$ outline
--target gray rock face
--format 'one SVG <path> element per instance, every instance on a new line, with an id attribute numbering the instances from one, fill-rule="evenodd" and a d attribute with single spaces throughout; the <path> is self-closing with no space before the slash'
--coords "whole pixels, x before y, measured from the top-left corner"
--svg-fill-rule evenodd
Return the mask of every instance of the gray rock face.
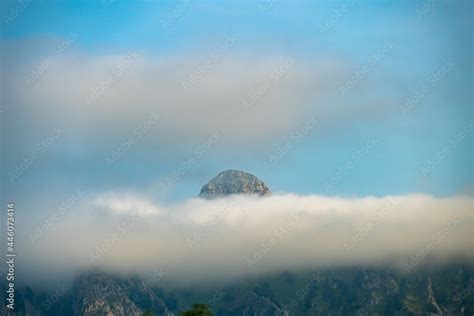
<path id="1" fill-rule="evenodd" d="M 211 199 L 234 194 L 257 194 L 263 196 L 272 194 L 270 190 L 265 184 L 265 183 L 253 175 L 242 171 L 234 170 L 228 170 L 220 173 L 201 188 L 200 197 Z"/>
<path id="2" fill-rule="evenodd" d="M 90 316 L 109 315 L 124 315 L 139 316 L 143 313 L 128 297 L 116 279 L 105 274 L 99 273 L 90 273 L 80 277 L 76 282 L 75 287 L 76 298 L 75 301 L 75 313 L 78 315 Z"/>
<path id="3" fill-rule="evenodd" d="M 142 280 L 123 277 L 114 276 L 98 271 L 92 271 L 83 274 L 75 280 L 74 289 L 74 309 L 75 315 L 88 316 L 101 316 L 105 315 L 116 316 L 142 316 L 145 308 L 154 310 L 159 315 L 168 315 L 169 312 L 165 304 Z"/>

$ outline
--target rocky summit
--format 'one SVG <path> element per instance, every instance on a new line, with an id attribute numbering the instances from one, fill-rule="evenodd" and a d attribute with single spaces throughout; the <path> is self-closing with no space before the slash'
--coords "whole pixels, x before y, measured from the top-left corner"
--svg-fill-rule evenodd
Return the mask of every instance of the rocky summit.
<path id="1" fill-rule="evenodd" d="M 210 199 L 235 194 L 256 194 L 261 196 L 270 195 L 271 193 L 270 189 L 265 184 L 265 183 L 253 175 L 239 170 L 228 170 L 220 173 L 201 188 L 200 197 Z"/>

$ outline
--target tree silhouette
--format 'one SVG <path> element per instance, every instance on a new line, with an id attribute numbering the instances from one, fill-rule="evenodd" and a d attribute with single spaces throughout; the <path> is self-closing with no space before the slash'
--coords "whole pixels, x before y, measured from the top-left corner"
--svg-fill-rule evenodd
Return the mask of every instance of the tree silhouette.
<path id="1" fill-rule="evenodd" d="M 183 316 L 214 316 L 214 315 L 210 309 L 210 306 L 203 304 L 194 304 L 192 309 L 184 312 L 180 315 Z"/>

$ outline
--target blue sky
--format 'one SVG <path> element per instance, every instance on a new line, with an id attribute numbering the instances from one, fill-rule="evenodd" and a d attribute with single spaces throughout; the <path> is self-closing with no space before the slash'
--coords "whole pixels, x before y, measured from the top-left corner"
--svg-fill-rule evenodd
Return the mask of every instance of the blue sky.
<path id="1" fill-rule="evenodd" d="M 355 1 L 349 4 L 335 1 L 287 1 L 269 2 L 233 1 L 224 4 L 216 1 L 147 1 L 118 1 L 40 1 L 22 5 L 16 1 L 2 1 L 2 86 L 5 102 L 2 114 L 2 174 L 6 195 L 18 198 L 29 194 L 46 195 L 70 191 L 76 187 L 87 187 L 91 191 L 130 190 L 155 194 L 157 198 L 174 200 L 195 196 L 202 185 L 221 170 L 242 169 L 253 173 L 264 180 L 273 191 L 354 196 L 403 194 L 417 192 L 446 196 L 472 192 L 472 55 L 472 1 Z M 92 106 L 85 106 L 83 98 L 73 96 L 83 85 L 92 84 L 118 59 L 132 52 L 140 54 L 138 64 Z M 224 109 L 234 102 L 240 88 L 245 96 L 257 89 L 281 61 L 289 56 L 294 60 L 294 66 L 272 86 L 261 102 L 262 106 L 242 117 L 228 115 Z M 162 116 L 162 123 L 145 134 L 112 166 L 104 165 L 104 158 L 139 125 L 153 108 Z M 237 39 L 203 75 L 203 82 L 190 92 L 172 88 L 173 75 L 192 72 L 211 58 L 214 49 L 222 48 L 228 35 Z M 194 154 L 192 150 L 206 142 L 212 127 L 224 128 L 224 137 L 208 150 L 171 186 L 163 190 L 162 182 Z M 51 129 L 59 126 L 65 133 L 49 147 L 11 184 L 8 176 L 34 148 L 36 144 L 47 138 Z M 52 63 L 32 87 L 17 87 L 27 75 L 71 34 L 78 34 L 72 45 L 53 56 Z M 264 164 L 280 152 L 283 145 L 289 148 L 270 169 Z M 307 132 L 301 131 L 304 124 L 313 114 L 319 122 Z M 341 93 L 341 88 L 352 79 L 358 82 L 346 93 Z M 421 97 L 407 110 L 407 100 L 418 93 Z M 13 20 L 5 20 L 15 8 L 19 12 Z M 212 80 L 222 85 L 211 86 Z"/>

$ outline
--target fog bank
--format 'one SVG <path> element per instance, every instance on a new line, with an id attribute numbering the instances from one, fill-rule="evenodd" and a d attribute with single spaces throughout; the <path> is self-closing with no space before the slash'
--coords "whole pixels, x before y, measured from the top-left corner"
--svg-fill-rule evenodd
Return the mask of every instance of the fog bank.
<path id="1" fill-rule="evenodd" d="M 66 215 L 55 220 L 52 224 L 36 223 L 18 244 L 21 255 L 19 262 L 28 271 L 42 271 L 44 277 L 60 272 L 64 275 L 71 275 L 81 269 L 100 266 L 104 270 L 150 274 L 159 271 L 164 280 L 172 282 L 196 282 L 204 280 L 224 280 L 276 271 L 331 265 L 374 264 L 389 261 L 407 272 L 435 258 L 448 259 L 460 256 L 473 257 L 472 228 L 473 198 L 464 196 L 441 198 L 418 194 L 399 196 L 348 198 L 311 195 L 303 196 L 291 194 L 279 195 L 264 198 L 237 196 L 215 200 L 191 199 L 172 204 L 164 204 L 149 198 L 128 193 L 108 193 L 98 195 L 91 201 L 76 206 Z"/>

